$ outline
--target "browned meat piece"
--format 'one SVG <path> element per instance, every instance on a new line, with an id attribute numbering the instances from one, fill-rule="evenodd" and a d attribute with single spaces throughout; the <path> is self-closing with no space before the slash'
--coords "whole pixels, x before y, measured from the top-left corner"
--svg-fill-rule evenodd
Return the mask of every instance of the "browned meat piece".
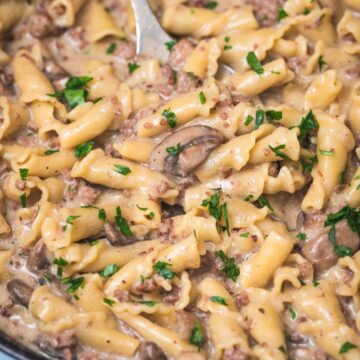
<path id="1" fill-rule="evenodd" d="M 212 252 L 208 251 L 201 258 L 200 268 L 194 269 L 189 270 L 189 274 L 196 277 L 200 276 L 209 275 L 214 275 L 218 277 L 224 278 L 224 274 L 218 270 L 223 266 L 219 263 L 219 259 Z"/>
<path id="2" fill-rule="evenodd" d="M 192 52 L 194 47 L 193 46 L 190 41 L 185 39 L 181 39 L 174 47 L 170 55 L 169 62 L 169 64 L 174 70 L 178 71 L 182 69 Z"/>
<path id="3" fill-rule="evenodd" d="M 131 42 L 123 41 L 125 42 L 118 43 L 114 53 L 114 56 L 121 58 L 123 58 L 126 60 L 130 60 L 135 57 L 136 53 L 136 51 L 135 44 Z"/>
<path id="4" fill-rule="evenodd" d="M 163 298 L 164 303 L 171 305 L 173 305 L 179 300 L 180 296 L 180 288 L 176 286 L 173 286 L 172 290 L 167 292 L 165 291 L 161 291 L 161 296 L 162 294 Z"/>
<path id="5" fill-rule="evenodd" d="M 65 78 L 66 77 L 68 77 L 68 73 L 60 66 L 50 59 L 46 59 L 45 62 L 44 67 L 45 73 L 50 80 L 53 81 Z"/>
<path id="6" fill-rule="evenodd" d="M 163 202 L 161 203 L 162 217 L 165 219 L 180 215 L 182 215 L 185 213 L 183 207 L 179 205 L 169 205 Z"/>
<path id="7" fill-rule="evenodd" d="M 21 280 L 19 279 L 11 279 L 7 284 L 7 290 L 12 300 L 16 303 L 21 305 L 25 307 L 28 307 L 31 297 L 33 290 L 32 288 Z"/>
<path id="8" fill-rule="evenodd" d="M 36 244 L 31 250 L 28 258 L 26 263 L 27 269 L 33 273 L 38 273 L 48 268 L 50 264 L 47 257 L 47 248 L 45 244 L 42 240 L 41 240 L 36 243 Z"/>
<path id="9" fill-rule="evenodd" d="M 164 220 L 160 225 L 158 229 L 158 236 L 161 241 L 166 242 L 173 242 L 172 236 L 173 224 L 173 220 L 170 218 L 166 219 L 164 219 Z"/>
<path id="10" fill-rule="evenodd" d="M 124 135 L 124 137 L 128 138 L 136 134 L 136 130 L 137 118 L 130 118 L 123 121 L 120 126 L 119 131 L 120 134 Z"/>
<path id="11" fill-rule="evenodd" d="M 92 186 L 86 185 L 81 184 L 78 193 L 79 199 L 81 199 L 83 205 L 90 205 L 94 204 L 95 200 L 99 197 L 102 192 L 99 188 L 96 188 Z"/>
<path id="12" fill-rule="evenodd" d="M 85 48 L 89 43 L 87 42 L 85 38 L 84 31 L 83 27 L 79 26 L 75 27 L 73 27 L 68 30 L 67 33 L 68 37 L 69 37 L 71 42 L 72 42 L 74 47 L 81 50 Z"/>
<path id="13" fill-rule="evenodd" d="M 304 57 L 292 57 L 288 59 L 287 58 L 287 63 L 290 69 L 296 72 L 298 72 L 300 67 L 304 67 L 305 66 L 308 59 Z"/>
<path id="14" fill-rule="evenodd" d="M 0 306 L 0 316 L 2 316 L 7 318 L 11 316 L 11 309 L 14 305 L 13 299 L 9 298 L 3 302 Z"/>
<path id="15" fill-rule="evenodd" d="M 347 68 L 346 68 L 345 72 L 350 78 L 355 79 L 359 78 L 360 76 L 360 64 L 358 63 L 356 64 L 351 66 Z"/>
<path id="16" fill-rule="evenodd" d="M 194 89 L 202 84 L 201 79 L 190 73 L 188 73 L 182 70 L 180 70 L 177 74 L 176 91 L 179 93 L 187 93 Z"/>
<path id="17" fill-rule="evenodd" d="M 254 10 L 253 12 L 257 19 L 261 27 L 268 27 L 273 25 L 278 22 L 278 9 L 282 6 L 283 2 L 282 0 L 264 0 L 266 1 L 258 0 L 248 0 L 247 2 L 252 5 Z"/>
<path id="18" fill-rule="evenodd" d="M 335 264 L 339 256 L 334 252 L 333 245 L 327 236 L 331 227 L 324 227 L 326 216 L 322 214 L 308 214 L 301 212 L 298 217 L 297 224 L 297 229 L 298 231 L 306 234 L 306 240 L 301 243 L 301 254 L 313 265 L 316 272 L 321 272 L 326 270 Z M 336 232 L 336 240 L 338 245 L 346 246 L 352 249 L 353 252 L 358 251 L 360 244 L 360 240 L 358 235 L 352 231 L 344 219 L 336 224 L 335 228 Z"/>
<path id="19" fill-rule="evenodd" d="M 249 358 L 249 357 L 240 347 L 236 346 L 232 346 L 224 351 L 223 355 L 222 360 L 248 360 Z"/>
<path id="20" fill-rule="evenodd" d="M 130 291 L 122 290 L 116 290 L 114 293 L 115 298 L 120 302 L 127 302 L 131 301 L 131 296 L 129 292 Z"/>
<path id="21" fill-rule="evenodd" d="M 57 32 L 58 30 L 54 24 L 53 24 L 51 19 L 49 18 L 47 14 L 43 13 L 41 14 L 36 14 L 31 17 L 29 21 L 30 21 L 29 26 L 30 26 L 29 30 L 32 36 L 36 38 L 43 38 L 50 35 L 51 34 Z"/>
<path id="22" fill-rule="evenodd" d="M 167 137 L 158 145 L 154 148 L 150 155 L 149 162 L 150 168 L 158 171 L 165 172 L 183 177 L 188 175 L 207 158 L 211 151 L 220 145 L 224 139 L 223 135 L 218 130 L 205 126 L 198 125 L 194 126 L 186 127 L 173 133 Z M 174 148 L 175 154 L 169 154 L 168 152 L 167 148 Z M 175 150 L 179 147 L 180 145 L 180 150 Z"/>
<path id="23" fill-rule="evenodd" d="M 136 290 L 140 292 L 145 292 L 145 293 L 154 291 L 154 290 L 158 289 L 158 285 L 157 284 L 153 278 L 148 278 L 150 279 L 144 279 L 144 280 L 140 285 L 136 286 Z"/>
<path id="24" fill-rule="evenodd" d="M 175 83 L 176 78 L 176 74 L 169 65 L 165 64 L 161 69 L 161 74 L 164 79 L 166 84 L 169 85 L 174 85 Z"/>
<path id="25" fill-rule="evenodd" d="M 242 306 L 246 306 L 249 304 L 250 300 L 248 294 L 244 291 L 239 291 L 238 293 L 234 294 L 234 299 L 236 304 L 240 309 Z"/>
<path id="26" fill-rule="evenodd" d="M 181 339 L 188 341 L 190 338 L 192 330 L 194 327 L 198 322 L 198 321 L 195 316 L 188 312 L 182 310 L 178 310 L 177 312 L 176 310 L 176 318 L 177 332 L 179 335 Z"/>
<path id="27" fill-rule="evenodd" d="M 52 357 L 56 359 L 72 360 L 77 344 L 77 339 L 74 330 L 66 330 L 55 333 L 42 333 L 38 338 L 36 342 L 40 350 Z"/>
<path id="28" fill-rule="evenodd" d="M 126 236 L 121 233 L 116 227 L 114 224 L 106 223 L 104 226 L 105 233 L 108 240 L 113 246 L 118 246 L 129 245 L 135 242 L 139 241 L 144 240 L 143 238 L 139 238 L 135 236 Z"/>
<path id="29" fill-rule="evenodd" d="M 13 93 L 14 89 L 13 84 L 14 86 L 14 80 L 13 76 L 4 69 L 0 69 L 0 93 L 3 95 L 7 95 Z"/>
<path id="30" fill-rule="evenodd" d="M 11 169 L 10 165 L 6 160 L 2 159 L 0 162 L 0 176 L 4 175 L 5 174 Z"/>
<path id="31" fill-rule="evenodd" d="M 167 357 L 158 345 L 152 342 L 144 342 L 140 344 L 140 345 L 137 352 L 137 359 L 140 360 L 165 360 L 169 359 Z"/>
<path id="32" fill-rule="evenodd" d="M 356 314 L 352 297 L 346 296 L 339 296 L 338 298 L 341 309 L 344 315 L 346 321 L 348 325 L 354 329 L 356 332 Z"/>

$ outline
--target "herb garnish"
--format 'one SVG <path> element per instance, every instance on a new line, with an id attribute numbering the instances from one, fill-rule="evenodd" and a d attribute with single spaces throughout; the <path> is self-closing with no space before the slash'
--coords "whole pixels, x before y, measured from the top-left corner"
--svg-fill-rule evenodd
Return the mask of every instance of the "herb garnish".
<path id="1" fill-rule="evenodd" d="M 357 348 L 357 345 L 354 344 L 350 342 L 345 342 L 341 347 L 339 351 L 339 354 L 343 354 L 348 352 L 348 351 L 352 349 Z"/>
<path id="2" fill-rule="evenodd" d="M 290 316 L 292 320 L 295 320 L 297 316 L 297 313 L 294 309 L 290 308 Z"/>
<path id="3" fill-rule="evenodd" d="M 136 70 L 141 67 L 139 66 L 141 65 L 139 65 L 136 63 L 129 63 L 128 66 L 128 70 L 129 74 L 131 74 Z"/>
<path id="4" fill-rule="evenodd" d="M 245 122 L 245 126 L 249 126 L 250 124 L 253 120 L 254 119 L 253 116 L 249 115 L 248 114 Z"/>
<path id="5" fill-rule="evenodd" d="M 73 225 L 74 220 L 75 220 L 81 216 L 73 215 L 71 215 L 67 217 L 66 222 L 68 224 Z"/>
<path id="6" fill-rule="evenodd" d="M 273 110 L 269 110 L 267 111 L 266 112 L 266 116 L 269 122 L 281 120 L 283 115 L 284 114 L 280 111 Z"/>
<path id="7" fill-rule="evenodd" d="M 296 238 L 302 241 L 305 241 L 307 236 L 306 235 L 305 233 L 298 233 L 296 236 Z"/>
<path id="8" fill-rule="evenodd" d="M 222 268 L 219 270 L 224 273 L 225 273 L 227 277 L 229 277 L 235 283 L 240 273 L 239 267 L 236 265 L 235 260 L 233 257 L 229 257 L 221 250 L 215 252 L 215 255 L 222 260 L 223 264 Z"/>
<path id="9" fill-rule="evenodd" d="M 112 42 L 109 46 L 106 51 L 106 54 L 110 54 L 109 55 L 114 53 L 116 49 L 117 46 L 115 42 Z"/>
<path id="10" fill-rule="evenodd" d="M 29 169 L 25 168 L 19 168 L 19 172 L 21 180 L 24 181 L 25 181 L 28 175 Z"/>
<path id="11" fill-rule="evenodd" d="M 170 41 L 165 43 L 165 45 L 168 51 L 171 52 L 173 51 L 173 49 L 177 42 L 177 40 L 172 40 Z"/>
<path id="12" fill-rule="evenodd" d="M 318 159 L 317 155 L 314 156 L 307 159 L 311 161 L 309 162 L 304 161 L 306 160 L 301 160 L 302 166 L 303 164 L 304 169 L 310 173 L 312 171 L 313 167 L 317 162 L 318 164 Z"/>
<path id="13" fill-rule="evenodd" d="M 206 97 L 203 91 L 202 90 L 199 94 L 199 99 L 201 104 L 205 104 L 206 102 Z"/>
<path id="14" fill-rule="evenodd" d="M 48 156 L 53 154 L 56 153 L 57 153 L 61 150 L 57 149 L 49 149 L 45 151 L 44 154 L 44 155 Z"/>
<path id="15" fill-rule="evenodd" d="M 116 265 L 118 264 L 111 264 L 107 266 L 102 270 L 99 273 L 100 276 L 106 278 L 106 277 L 110 277 L 116 273 L 119 269 L 120 268 Z"/>
<path id="16" fill-rule="evenodd" d="M 258 109 L 257 111 L 256 109 L 255 121 L 255 125 L 254 129 L 258 129 L 263 123 L 265 118 L 265 114 L 264 110 L 260 109 Z"/>
<path id="17" fill-rule="evenodd" d="M 288 17 L 288 15 L 286 11 L 283 8 L 279 8 L 278 11 L 278 19 L 279 21 L 287 17 Z"/>
<path id="18" fill-rule="evenodd" d="M 260 195 L 256 202 L 261 208 L 265 207 L 266 206 L 271 210 L 273 211 L 273 209 L 270 204 L 268 200 L 262 195 Z"/>
<path id="19" fill-rule="evenodd" d="M 323 66 L 327 64 L 323 59 L 323 58 L 322 54 L 320 57 L 319 55 L 318 62 L 319 71 L 321 72 L 323 68 Z"/>
<path id="20" fill-rule="evenodd" d="M 57 276 L 61 278 L 63 274 L 63 267 L 64 267 L 70 264 L 67 261 L 60 257 L 61 258 L 55 258 L 53 262 L 54 265 L 57 265 Z"/>
<path id="21" fill-rule="evenodd" d="M 219 296 L 212 296 L 211 295 L 210 300 L 213 302 L 226 306 L 228 306 L 227 302 L 226 301 L 223 297 Z"/>
<path id="22" fill-rule="evenodd" d="M 75 149 L 74 153 L 77 158 L 81 158 L 86 156 L 92 150 L 94 145 L 94 141 L 89 141 L 84 143 L 83 143 L 76 146 Z"/>
<path id="23" fill-rule="evenodd" d="M 179 142 L 176 146 L 175 148 L 175 146 L 167 147 L 166 150 L 167 153 L 172 156 L 175 156 L 179 154 L 183 151 L 183 148 Z"/>
<path id="24" fill-rule="evenodd" d="M 73 293 L 77 291 L 80 287 L 84 285 L 84 281 L 85 279 L 82 275 L 81 277 L 73 279 L 69 278 L 62 278 L 61 281 L 64 284 L 69 286 L 66 290 L 66 292 L 71 293 Z"/>
<path id="25" fill-rule="evenodd" d="M 317 121 L 311 109 L 305 116 L 306 117 L 302 117 L 300 125 L 298 127 L 300 131 L 300 132 L 298 136 L 299 141 L 302 141 L 307 135 L 311 130 L 318 129 L 319 126 Z"/>
<path id="26" fill-rule="evenodd" d="M 286 146 L 285 144 L 281 144 L 275 147 L 272 147 L 270 144 L 269 147 L 274 154 L 278 157 L 285 159 L 289 159 L 289 156 L 281 151 L 279 151 L 286 148 Z"/>
<path id="27" fill-rule="evenodd" d="M 123 235 L 128 236 L 134 235 L 133 234 L 127 222 L 122 216 L 120 207 L 117 207 L 116 210 L 115 223 L 117 227 Z"/>
<path id="28" fill-rule="evenodd" d="M 157 261 L 153 266 L 153 270 L 161 276 L 166 279 L 170 280 L 174 278 L 175 274 L 175 273 L 168 267 L 173 265 L 162 261 Z"/>
<path id="29" fill-rule="evenodd" d="M 143 300 L 139 302 L 140 304 L 145 305 L 149 307 L 153 307 L 155 306 L 157 302 L 152 300 Z"/>
<path id="30" fill-rule="evenodd" d="M 216 8 L 218 4 L 217 1 L 210 1 L 205 5 L 206 7 L 207 8 L 212 10 Z"/>
<path id="31" fill-rule="evenodd" d="M 334 155 L 334 150 L 321 150 L 320 148 L 320 154 L 326 156 L 330 156 Z"/>
<path id="32" fill-rule="evenodd" d="M 20 195 L 20 200 L 22 207 L 22 208 L 26 208 L 27 204 L 27 195 L 25 192 Z"/>
<path id="33" fill-rule="evenodd" d="M 162 113 L 162 116 L 164 116 L 170 128 L 174 128 L 176 126 L 177 122 L 176 118 L 176 114 L 170 110 L 170 107 L 169 109 L 165 109 Z"/>
<path id="34" fill-rule="evenodd" d="M 248 53 L 246 59 L 248 64 L 251 68 L 253 70 L 258 74 L 260 75 L 264 73 L 264 69 L 257 57 L 255 53 L 252 51 Z"/>
<path id="35" fill-rule="evenodd" d="M 129 167 L 120 165 L 118 164 L 114 164 L 114 171 L 115 171 L 120 174 L 125 176 L 129 174 L 130 172 L 131 174 L 131 171 Z"/>
<path id="36" fill-rule="evenodd" d="M 112 300 L 107 298 L 103 298 L 103 302 L 111 307 L 112 307 L 115 302 L 115 301 Z"/>

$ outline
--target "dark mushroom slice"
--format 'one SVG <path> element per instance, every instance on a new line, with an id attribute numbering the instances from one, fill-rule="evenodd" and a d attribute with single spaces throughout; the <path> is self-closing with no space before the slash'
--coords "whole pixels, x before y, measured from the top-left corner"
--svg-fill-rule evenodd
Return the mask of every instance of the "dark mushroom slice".
<path id="1" fill-rule="evenodd" d="M 158 345 L 152 342 L 144 342 L 139 346 L 136 359 L 141 360 L 165 360 L 169 359 L 167 357 Z"/>
<path id="2" fill-rule="evenodd" d="M 184 210 L 182 206 L 176 204 L 174 205 L 170 205 L 163 202 L 161 203 L 161 207 L 162 215 L 163 219 L 165 219 L 181 215 L 185 214 Z"/>
<path id="3" fill-rule="evenodd" d="M 110 244 L 114 246 L 121 246 L 133 244 L 133 243 L 144 240 L 143 238 L 139 238 L 135 236 L 127 236 L 123 234 L 118 230 L 114 224 L 107 223 L 104 225 L 105 235 Z"/>
<path id="4" fill-rule="evenodd" d="M 221 144 L 224 140 L 224 136 L 217 130 L 206 126 L 198 125 L 195 126 L 185 127 L 173 133 L 164 139 L 160 144 L 155 147 L 150 155 L 149 164 L 151 169 L 183 177 L 188 175 L 208 157 L 209 153 Z M 175 149 L 172 155 L 168 149 Z"/>
<path id="5" fill-rule="evenodd" d="M 46 270 L 49 267 L 50 263 L 47 257 L 47 248 L 45 244 L 42 240 L 41 240 L 36 243 L 36 244 L 31 250 L 27 261 L 26 264 L 27 269 L 31 272 L 37 274 L 41 272 L 42 270 Z"/>
<path id="6" fill-rule="evenodd" d="M 11 279 L 7 284 L 7 290 L 12 300 L 16 303 L 21 305 L 25 307 L 28 307 L 32 295 L 33 289 L 23 281 L 19 279 Z"/>

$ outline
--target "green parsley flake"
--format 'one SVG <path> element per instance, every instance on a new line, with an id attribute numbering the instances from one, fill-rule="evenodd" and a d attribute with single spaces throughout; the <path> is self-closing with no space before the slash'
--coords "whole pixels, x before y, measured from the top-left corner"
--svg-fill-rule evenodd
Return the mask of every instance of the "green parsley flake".
<path id="1" fill-rule="evenodd" d="M 253 120 L 254 119 L 253 116 L 249 115 L 248 114 L 245 122 L 245 126 L 249 126 L 250 124 Z"/>
<path id="2" fill-rule="evenodd" d="M 302 165 L 304 168 L 304 169 L 310 173 L 312 171 L 313 167 L 317 162 L 318 164 L 318 158 L 316 154 L 315 156 L 308 158 L 309 162 L 305 161 L 306 160 L 301 160 Z"/>
<path id="3" fill-rule="evenodd" d="M 298 127 L 300 131 L 299 135 L 298 136 L 299 141 L 302 141 L 308 134 L 311 130 L 317 130 L 319 126 L 317 121 L 311 109 L 306 115 L 305 117 L 302 117 L 300 125 Z"/>
<path id="4" fill-rule="evenodd" d="M 110 55 L 114 53 L 116 49 L 117 46 L 115 42 L 112 42 L 109 46 L 106 51 L 107 52 L 105 53 Z"/>
<path id="5" fill-rule="evenodd" d="M 320 154 L 326 156 L 330 156 L 334 155 L 334 150 L 321 150 L 320 148 Z"/>
<path id="6" fill-rule="evenodd" d="M 175 156 L 181 153 L 184 149 L 181 145 L 182 144 L 178 143 L 175 148 L 175 146 L 168 147 L 166 148 L 166 152 L 171 156 Z"/>
<path id="7" fill-rule="evenodd" d="M 80 287 L 84 286 L 84 282 L 85 278 L 83 276 L 78 278 L 73 279 L 69 278 L 62 278 L 61 281 L 64 285 L 69 285 L 69 286 L 66 290 L 66 292 L 71 293 L 73 293 L 77 291 Z"/>
<path id="8" fill-rule="evenodd" d="M 346 246 L 341 245 L 337 244 L 336 237 L 336 231 L 334 223 L 333 225 L 331 225 L 328 235 L 329 240 L 330 240 L 333 245 L 333 249 L 335 253 L 336 254 L 340 257 L 351 256 L 352 254 L 352 249 Z"/>
<path id="9" fill-rule="evenodd" d="M 286 354 L 286 350 L 284 346 L 282 345 L 277 349 L 280 351 Z"/>
<path id="10" fill-rule="evenodd" d="M 296 236 L 296 238 L 300 240 L 301 241 L 305 241 L 307 236 L 306 235 L 305 233 L 298 233 Z"/>
<path id="11" fill-rule="evenodd" d="M 168 51 L 171 52 L 173 51 L 173 49 L 177 42 L 177 40 L 172 40 L 170 41 L 165 43 L 165 45 Z"/>
<path id="12" fill-rule="evenodd" d="M 288 15 L 286 11 L 282 8 L 279 8 L 278 11 L 278 21 L 279 21 L 287 17 L 288 17 Z"/>
<path id="13" fill-rule="evenodd" d="M 19 173 L 22 181 L 25 181 L 28 175 L 29 170 L 26 168 L 19 168 Z"/>
<path id="14" fill-rule="evenodd" d="M 258 109 L 257 111 L 256 109 L 255 121 L 255 125 L 254 129 L 258 129 L 263 123 L 265 118 L 265 112 L 264 110 Z"/>
<path id="15" fill-rule="evenodd" d="M 324 66 L 324 65 L 328 64 L 323 60 L 323 56 L 321 56 L 323 55 L 319 56 L 318 61 L 318 65 L 320 73 L 321 72 Z"/>
<path id="16" fill-rule="evenodd" d="M 212 302 L 220 304 L 225 306 L 229 306 L 228 305 L 226 301 L 223 297 L 217 296 L 211 296 L 210 299 Z"/>
<path id="17" fill-rule="evenodd" d="M 202 90 L 199 94 L 199 99 L 201 104 L 205 104 L 206 102 L 206 97 L 203 91 Z"/>
<path id="18" fill-rule="evenodd" d="M 320 283 L 319 282 L 314 280 L 313 282 L 312 282 L 314 287 L 316 287 L 320 285 Z"/>
<path id="19" fill-rule="evenodd" d="M 339 354 L 343 354 L 348 352 L 348 351 L 352 349 L 357 348 L 357 345 L 354 344 L 350 342 L 345 342 L 341 347 L 339 351 Z"/>
<path id="20" fill-rule="evenodd" d="M 145 216 L 148 220 L 151 220 L 155 218 L 155 213 L 153 212 L 151 212 Z"/>
<path id="21" fill-rule="evenodd" d="M 164 116 L 170 128 L 174 128 L 176 126 L 177 122 L 176 118 L 176 114 L 170 110 L 170 107 L 169 109 L 165 109 L 162 113 L 162 116 Z"/>
<path id="22" fill-rule="evenodd" d="M 303 15 L 308 15 L 310 13 L 310 9 L 309 8 L 305 8 L 303 12 Z"/>
<path id="23" fill-rule="evenodd" d="M 248 237 L 250 233 L 248 232 L 240 234 L 241 237 L 247 238 Z"/>
<path id="24" fill-rule="evenodd" d="M 98 217 L 100 220 L 105 221 L 106 219 L 106 213 L 104 209 L 103 208 L 99 208 Z"/>
<path id="25" fill-rule="evenodd" d="M 231 50 L 232 48 L 232 46 L 230 45 L 224 45 L 223 49 L 226 51 L 227 50 Z"/>
<path id="26" fill-rule="evenodd" d="M 235 260 L 233 257 L 229 257 L 221 250 L 215 252 L 215 255 L 219 258 L 220 258 L 223 264 L 223 265 L 220 270 L 221 272 L 225 273 L 227 277 L 229 277 L 235 283 L 237 279 L 240 274 L 240 271 L 238 266 L 236 265 Z"/>
<path id="27" fill-rule="evenodd" d="M 22 208 L 26 208 L 27 204 L 27 196 L 25 192 L 20 195 L 20 200 L 22 207 Z"/>
<path id="28" fill-rule="evenodd" d="M 119 269 L 119 267 L 115 264 L 111 264 L 107 266 L 102 270 L 99 273 L 100 276 L 106 278 L 106 277 L 110 277 L 116 273 Z"/>
<path id="29" fill-rule="evenodd" d="M 266 206 L 271 210 L 273 211 L 273 209 L 270 204 L 268 200 L 262 195 L 256 200 L 258 201 L 256 201 L 258 205 L 262 208 Z"/>
<path id="30" fill-rule="evenodd" d="M 123 235 L 128 236 L 134 235 L 133 234 L 127 222 L 122 216 L 120 207 L 117 207 L 116 210 L 115 223 L 117 227 Z"/>
<path id="31" fill-rule="evenodd" d="M 230 39 L 232 39 L 228 36 L 227 35 L 224 39 L 224 40 L 226 43 L 230 42 Z"/>
<path id="32" fill-rule="evenodd" d="M 100 240 L 93 240 L 89 242 L 90 246 L 94 246 L 100 243 Z"/>
<path id="33" fill-rule="evenodd" d="M 115 305 L 115 301 L 112 300 L 107 298 L 103 298 L 103 302 L 111 307 L 113 306 L 114 303 Z"/>
<path id="34" fill-rule="evenodd" d="M 68 224 L 73 225 L 74 220 L 77 220 L 75 219 L 80 218 L 80 216 L 72 215 L 71 215 L 67 217 L 66 222 Z"/>
<path id="35" fill-rule="evenodd" d="M 281 120 L 283 115 L 283 113 L 281 111 L 269 110 L 267 111 L 266 112 L 266 116 L 269 121 L 269 122 Z"/>
<path id="36" fill-rule="evenodd" d="M 294 309 L 290 308 L 289 312 L 290 310 L 290 316 L 292 320 L 295 320 L 297 316 L 297 313 Z"/>
<path id="37" fill-rule="evenodd" d="M 45 151 L 44 154 L 44 155 L 48 156 L 53 154 L 56 153 L 57 153 L 61 150 L 57 149 L 49 149 Z"/>
<path id="38" fill-rule="evenodd" d="M 77 158 L 81 158 L 86 156 L 87 154 L 91 152 L 94 146 L 94 141 L 90 141 L 83 143 L 76 146 L 75 149 L 74 153 Z"/>
<path id="39" fill-rule="evenodd" d="M 60 279 L 62 277 L 63 273 L 63 267 L 64 267 L 70 264 L 67 261 L 60 257 L 61 258 L 55 258 L 53 262 L 54 265 L 57 265 L 57 275 Z"/>
<path id="40" fill-rule="evenodd" d="M 114 168 L 113 170 L 120 174 L 125 176 L 129 174 L 130 172 L 131 174 L 131 171 L 129 167 L 123 166 L 118 164 L 114 164 Z"/>
<path id="41" fill-rule="evenodd" d="M 278 157 L 285 159 L 289 159 L 289 156 L 281 151 L 279 151 L 286 148 L 286 146 L 285 144 L 281 144 L 275 147 L 271 147 L 273 146 L 269 145 L 270 150 Z"/>
<path id="42" fill-rule="evenodd" d="M 244 200 L 245 201 L 249 201 L 253 200 L 254 196 L 254 195 L 251 194 L 247 196 Z"/>
<path id="43" fill-rule="evenodd" d="M 251 68 L 253 70 L 258 74 L 260 75 L 264 73 L 264 69 L 254 52 L 249 52 L 247 55 L 246 59 L 248 64 Z"/>
<path id="44" fill-rule="evenodd" d="M 218 6 L 218 2 L 216 1 L 210 1 L 204 6 L 207 8 L 211 10 L 213 10 Z"/>
<path id="45" fill-rule="evenodd" d="M 172 265 L 168 263 L 160 261 L 159 261 L 153 265 L 153 270 L 157 273 L 162 277 L 166 279 L 170 280 L 174 278 L 175 274 L 172 270 L 168 268 L 169 266 L 171 267 Z"/>
<path id="46" fill-rule="evenodd" d="M 150 300 L 143 300 L 139 302 L 140 304 L 145 305 L 149 307 L 154 307 L 157 303 L 156 301 Z"/>
<path id="47" fill-rule="evenodd" d="M 145 207 L 140 207 L 140 206 L 136 204 L 137 208 L 142 211 L 145 211 L 149 209 Z"/>
<path id="48" fill-rule="evenodd" d="M 199 350 L 204 341 L 204 333 L 202 328 L 200 324 L 198 323 L 192 328 L 189 341 L 192 345 L 198 346 L 197 347 Z"/>
<path id="49" fill-rule="evenodd" d="M 141 65 L 139 65 L 136 63 L 129 63 L 128 66 L 128 70 L 129 74 L 131 74 L 136 70 L 141 67 L 139 66 Z"/>

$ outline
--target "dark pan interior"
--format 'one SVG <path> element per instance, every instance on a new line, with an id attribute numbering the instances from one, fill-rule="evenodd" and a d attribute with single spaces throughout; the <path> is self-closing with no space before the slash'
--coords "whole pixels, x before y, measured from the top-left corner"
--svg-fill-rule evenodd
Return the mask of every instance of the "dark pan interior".
<path id="1" fill-rule="evenodd" d="M 1 357 L 1 352 L 17 360 L 48 360 L 49 358 L 38 354 L 27 348 L 23 345 L 19 343 L 15 340 L 11 338 L 4 333 L 0 331 L 0 359 Z"/>

